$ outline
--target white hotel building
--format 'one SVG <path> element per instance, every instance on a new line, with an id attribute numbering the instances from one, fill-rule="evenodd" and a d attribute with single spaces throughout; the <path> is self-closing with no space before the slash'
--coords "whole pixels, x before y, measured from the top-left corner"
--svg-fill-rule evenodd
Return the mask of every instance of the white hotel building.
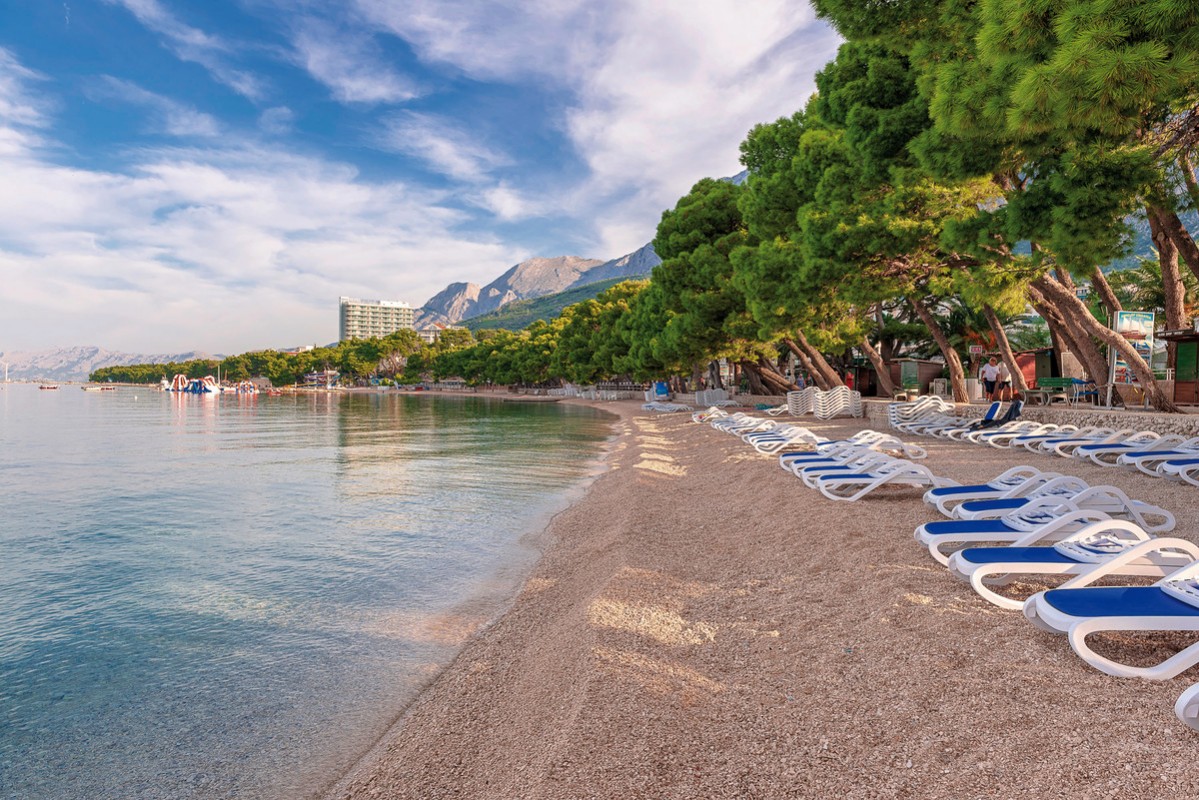
<path id="1" fill-rule="evenodd" d="M 374 337 L 383 337 L 398 330 L 414 328 L 415 310 L 406 303 L 398 301 L 372 300 L 361 300 L 342 296 L 339 300 L 339 340 L 362 339 Z"/>

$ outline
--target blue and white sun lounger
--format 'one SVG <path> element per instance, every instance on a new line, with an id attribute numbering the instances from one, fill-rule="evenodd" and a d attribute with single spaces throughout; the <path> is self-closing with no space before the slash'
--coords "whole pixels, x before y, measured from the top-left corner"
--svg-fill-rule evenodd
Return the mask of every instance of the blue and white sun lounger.
<path id="1" fill-rule="evenodd" d="M 1024 603 L 1024 615 L 1041 629 L 1067 635 L 1071 647 L 1085 661 L 1106 674 L 1122 677 L 1139 677 L 1157 680 L 1172 678 L 1199 662 L 1199 641 L 1153 666 L 1135 666 L 1119 662 L 1095 652 L 1086 641 L 1090 634 L 1113 631 L 1199 631 L 1199 561 L 1193 562 L 1171 573 L 1151 586 L 1092 586 L 1094 582 L 1115 572 L 1135 555 L 1130 552 L 1119 555 L 1068 581 L 1059 588 L 1036 593 Z"/>
<path id="2" fill-rule="evenodd" d="M 1026 485 L 1035 486 L 1062 475 L 1055 472 L 1044 472 L 1032 466 L 1017 466 L 1005 471 L 987 483 L 930 489 L 924 496 L 925 502 L 936 507 L 944 516 L 951 516 L 953 507 L 959 503 L 967 501 L 1001 496 Z"/>
<path id="3" fill-rule="evenodd" d="M 1079 446 L 1073 453 L 1075 458 L 1085 459 L 1102 466 L 1117 466 L 1119 456 L 1126 454 L 1147 454 L 1168 451 L 1176 451 L 1190 452 L 1199 447 L 1199 439 L 1189 439 L 1177 434 L 1168 434 L 1163 436 L 1151 431 L 1146 431 L 1122 442 L 1102 444 L 1098 443 Z"/>
<path id="4" fill-rule="evenodd" d="M 1075 533 L 1086 524 L 1110 518 L 1104 512 L 1090 509 L 1076 509 L 1056 498 L 1039 498 L 1027 506 L 998 519 L 932 521 L 919 526 L 914 530 L 914 538 L 928 549 L 931 556 L 941 564 L 947 564 L 951 550 L 974 543 L 1005 543 L 1029 545 L 1039 542 L 1052 543 Z"/>
<path id="5" fill-rule="evenodd" d="M 956 519 L 983 519 L 996 518 L 1028 505 L 1034 498 L 1053 497 L 1064 499 L 1074 499 L 1083 492 L 1091 488 L 1083 479 L 1066 475 L 1058 475 L 1043 481 L 1030 481 L 999 496 L 966 501 L 953 508 L 951 516 Z M 1085 505 L 1075 502 L 1079 508 Z M 1086 507 L 1098 507 L 1092 504 Z"/>
<path id="6" fill-rule="evenodd" d="M 1124 453 L 1118 456 L 1116 463 L 1121 466 L 1132 466 L 1142 473 L 1153 476 L 1182 477 L 1177 470 L 1167 470 L 1161 468 L 1163 464 L 1170 463 L 1177 466 L 1194 459 L 1199 459 L 1199 448 L 1178 448 L 1155 451 L 1143 451 Z"/>
<path id="7" fill-rule="evenodd" d="M 1123 520 L 1105 520 L 1086 525 L 1077 532 L 1051 546 L 1021 546 L 966 548 L 953 553 L 947 564 L 952 574 L 970 583 L 979 595 L 996 606 L 1014 610 L 1022 608 L 1024 601 L 998 594 L 993 587 L 1002 587 L 1022 575 L 1081 575 L 1122 553 L 1134 553 L 1135 557 L 1120 566 L 1114 574 L 1160 578 L 1199 558 L 1199 546 L 1184 540 L 1172 538 L 1155 539 L 1134 523 Z"/>
<path id="8" fill-rule="evenodd" d="M 854 473 L 836 473 L 821 475 L 816 482 L 816 487 L 825 497 L 835 500 L 856 501 L 884 486 L 934 487 L 954 484 L 954 482 L 934 475 L 926 466 L 899 459 L 894 459 L 889 463 L 884 463 L 868 472 Z"/>

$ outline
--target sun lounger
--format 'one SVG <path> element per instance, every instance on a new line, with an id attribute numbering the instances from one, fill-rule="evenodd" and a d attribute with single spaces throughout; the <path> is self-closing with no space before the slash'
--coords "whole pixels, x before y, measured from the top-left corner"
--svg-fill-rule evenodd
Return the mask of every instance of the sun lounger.
<path id="1" fill-rule="evenodd" d="M 1052 543 L 1071 535 L 1088 523 L 1110 518 L 1105 512 L 1089 509 L 1077 509 L 1054 498 L 1039 498 L 1026 507 L 996 519 L 968 520 L 943 520 L 924 523 L 915 529 L 914 538 L 928 549 L 931 556 L 941 564 L 947 564 L 952 550 L 975 543 L 1001 543 L 1029 545 L 1039 542 Z"/>
<path id="2" fill-rule="evenodd" d="M 1091 488 L 1087 482 L 1074 476 L 1045 473 L 1053 476 L 1042 480 L 1034 479 L 995 497 L 966 500 L 952 509 L 951 517 L 955 519 L 982 519 L 997 518 L 1029 504 L 1033 499 L 1045 497 L 1057 497 L 1064 500 L 1073 499 L 1085 490 Z"/>
<path id="3" fill-rule="evenodd" d="M 1128 551 L 1099 564 L 1093 569 L 1068 581 L 1059 588 L 1035 593 L 1023 606 L 1025 616 L 1041 629 L 1067 635 L 1071 648 L 1087 663 L 1106 674 L 1122 677 L 1139 677 L 1158 680 L 1172 678 L 1199 662 L 1199 641 L 1152 666 L 1134 666 L 1097 653 L 1088 645 L 1087 637 L 1096 633 L 1119 631 L 1199 631 L 1199 561 L 1193 561 L 1149 586 L 1093 586 L 1095 582 L 1118 572 L 1129 561 L 1144 554 Z"/>
<path id="4" fill-rule="evenodd" d="M 1189 439 L 1177 434 L 1168 434 L 1163 436 L 1151 431 L 1144 431 L 1121 442 L 1086 444 L 1075 448 L 1073 455 L 1077 458 L 1088 460 L 1100 466 L 1118 466 L 1119 455 L 1136 453 L 1141 454 L 1158 453 L 1166 451 L 1193 450 L 1199 446 L 1199 439 Z"/>
<path id="5" fill-rule="evenodd" d="M 793 461 L 788 468 L 810 488 L 817 488 L 817 481 L 822 476 L 836 473 L 845 474 L 870 472 L 878 468 L 901 460 L 889 454 L 871 450 L 863 450 L 834 459 L 805 461 Z"/>
<path id="6" fill-rule="evenodd" d="M 1199 458 L 1199 449 L 1190 449 L 1177 448 L 1172 449 L 1153 451 L 1138 451 L 1119 454 L 1115 462 L 1121 466 L 1130 466 L 1145 474 L 1153 476 L 1161 476 L 1185 479 L 1178 467 L 1185 466 L 1189 462 Z M 1173 465 L 1172 469 L 1163 468 L 1166 463 Z"/>
<path id="7" fill-rule="evenodd" d="M 1135 555 L 1120 566 L 1116 575 L 1160 578 L 1199 558 L 1199 546 L 1181 539 L 1155 539 L 1134 523 L 1122 520 L 1103 520 L 1085 526 L 1074 534 L 1051 546 L 1020 546 L 965 548 L 953 553 L 948 560 L 948 567 L 955 576 L 970 583 L 980 596 L 998 607 L 1015 610 L 1023 607 L 1024 601 L 1002 595 L 995 591 L 1018 577 L 1028 575 L 1081 575 L 1120 554 L 1131 553 Z"/>
<path id="8" fill-rule="evenodd" d="M 954 482 L 934 475 L 927 467 L 902 460 L 895 460 L 889 463 L 883 464 L 868 472 L 843 474 L 828 474 L 820 476 L 816 483 L 816 488 L 826 497 L 833 500 L 856 501 L 885 486 L 935 487 L 954 484 Z"/>
<path id="9" fill-rule="evenodd" d="M 1099 443 L 1103 444 L 1116 443 L 1121 443 L 1138 432 L 1131 429 L 1114 430 L 1108 429 L 1108 433 L 1097 432 L 1094 436 L 1069 438 L 1062 440 L 1044 442 L 1039 446 L 1042 452 L 1051 453 L 1065 457 L 1071 456 L 1075 448 L 1090 443 Z"/>
<path id="10" fill-rule="evenodd" d="M 952 516 L 952 508 L 959 503 L 969 500 L 982 499 L 999 496 L 1033 481 L 1041 483 L 1062 476 L 1055 472 L 1044 472 L 1032 466 L 1017 466 L 1005 471 L 987 483 L 930 489 L 924 496 L 925 502 L 934 506 L 946 516 Z"/>

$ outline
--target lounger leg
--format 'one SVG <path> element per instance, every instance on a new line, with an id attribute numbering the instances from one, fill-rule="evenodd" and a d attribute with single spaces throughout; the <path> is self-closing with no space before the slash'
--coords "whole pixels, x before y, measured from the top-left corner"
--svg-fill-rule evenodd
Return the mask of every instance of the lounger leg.
<path id="1" fill-rule="evenodd" d="M 1184 691 L 1179 697 L 1175 705 L 1175 713 L 1182 722 L 1193 729 L 1199 730 L 1199 683 Z"/>
<path id="2" fill-rule="evenodd" d="M 1139 677 L 1154 680 L 1162 680 L 1172 678 L 1199 662 L 1199 643 L 1193 644 L 1153 667 L 1136 667 L 1113 661 L 1094 652 L 1086 642 L 1087 636 L 1093 633 L 1116 631 L 1190 631 L 1199 630 L 1199 619 L 1180 620 L 1175 618 L 1130 618 L 1126 617 L 1106 618 L 1083 619 L 1072 625 L 1067 635 L 1071 646 L 1084 661 L 1107 674 L 1119 677 Z"/>

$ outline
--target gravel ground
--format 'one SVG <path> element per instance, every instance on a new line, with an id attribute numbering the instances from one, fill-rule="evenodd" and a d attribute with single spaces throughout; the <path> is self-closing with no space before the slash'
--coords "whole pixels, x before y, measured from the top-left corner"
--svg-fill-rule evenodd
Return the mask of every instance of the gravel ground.
<path id="1" fill-rule="evenodd" d="M 507 612 L 468 642 L 455 662 L 416 700 L 390 734 L 330 793 L 329 798 L 876 798 L 1179 797 L 1199 791 L 1199 737 L 1174 719 L 1172 703 L 1199 671 L 1160 683 L 1108 677 L 1081 663 L 1063 639 L 1038 631 L 1020 615 L 988 605 L 934 562 L 912 537 L 914 527 L 934 517 L 915 489 L 895 489 L 853 504 L 828 501 L 734 438 L 679 414 L 651 416 L 632 403 L 604 404 L 621 415 L 607 470 L 579 502 L 553 519 L 545 554 Z M 1119 486 L 1131 495 L 1170 509 L 1179 520 L 1175 535 L 1194 540 L 1199 520 L 1199 490 L 1132 473 L 973 445 L 910 437 L 928 449 L 927 464 L 936 474 L 979 483 L 1021 462 Z M 1141 662 L 1187 643 L 1176 636 L 1158 634 L 1107 640 L 1108 651 Z M 863 421 L 811 422 L 808 427 L 833 439 L 860 429 Z"/>

